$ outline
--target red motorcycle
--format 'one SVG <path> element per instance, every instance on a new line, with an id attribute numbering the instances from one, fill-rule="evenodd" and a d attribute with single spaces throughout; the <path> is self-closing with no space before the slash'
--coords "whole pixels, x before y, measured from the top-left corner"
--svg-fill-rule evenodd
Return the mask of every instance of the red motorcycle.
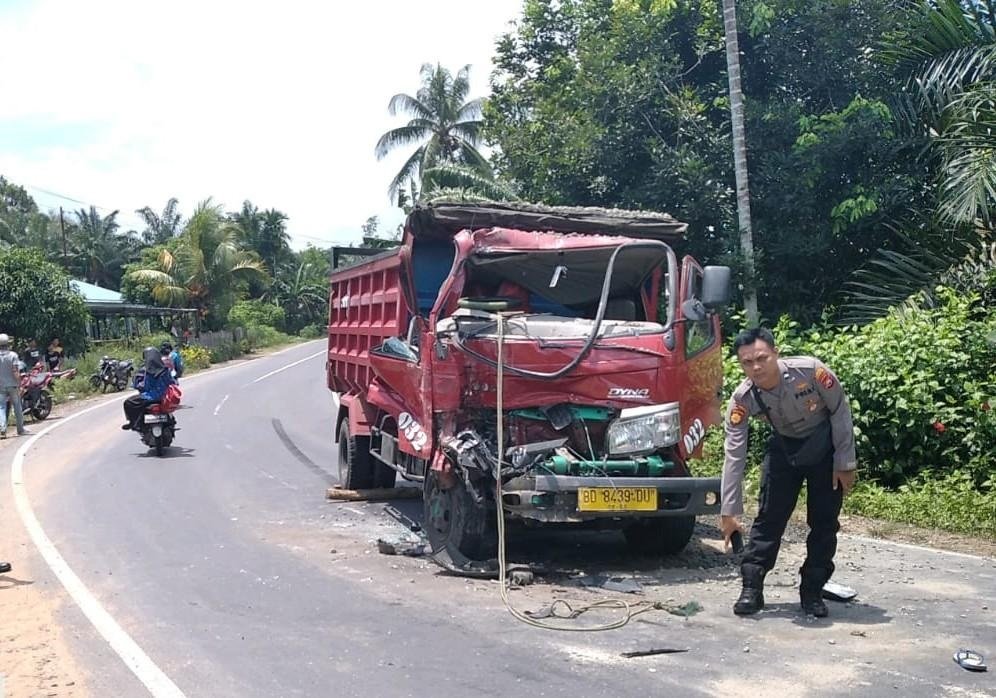
<path id="1" fill-rule="evenodd" d="M 44 420 L 50 415 L 53 403 L 51 385 L 53 380 L 59 378 L 73 379 L 77 372 L 75 368 L 64 371 L 52 372 L 44 369 L 42 364 L 38 364 L 29 371 L 21 374 L 20 395 L 24 415 L 30 414 L 36 422 Z M 12 407 L 8 402 L 8 422 Z"/>
<path id="2" fill-rule="evenodd" d="M 173 414 L 179 406 L 182 393 L 177 385 L 171 384 L 160 402 L 146 407 L 140 431 L 142 442 L 151 448 L 155 448 L 156 456 L 162 456 L 165 449 L 170 446 L 178 428 Z"/>

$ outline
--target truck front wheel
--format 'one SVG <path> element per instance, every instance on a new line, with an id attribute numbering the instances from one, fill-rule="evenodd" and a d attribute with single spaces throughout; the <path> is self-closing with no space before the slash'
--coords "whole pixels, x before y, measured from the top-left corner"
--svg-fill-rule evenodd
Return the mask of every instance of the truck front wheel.
<path id="1" fill-rule="evenodd" d="M 695 516 L 676 516 L 645 519 L 641 519 L 627 526 L 623 531 L 629 545 L 636 552 L 649 555 L 671 555 L 679 553 L 685 548 L 690 540 L 694 530 Z"/>
<path id="2" fill-rule="evenodd" d="M 339 432 L 339 454 L 338 463 L 340 486 L 346 489 L 367 489 L 372 486 L 373 478 L 373 469 L 371 465 L 369 450 L 370 437 L 351 436 L 349 430 L 348 419 L 343 419 Z"/>
<path id="3" fill-rule="evenodd" d="M 434 553 L 445 548 L 453 561 L 459 565 L 464 559 L 479 562 L 494 559 L 497 552 L 497 536 L 494 510 L 483 503 L 477 503 L 467 491 L 465 483 L 458 478 L 451 488 L 444 489 L 436 472 L 430 469 L 426 475 L 423 495 L 425 523 L 429 541 Z"/>

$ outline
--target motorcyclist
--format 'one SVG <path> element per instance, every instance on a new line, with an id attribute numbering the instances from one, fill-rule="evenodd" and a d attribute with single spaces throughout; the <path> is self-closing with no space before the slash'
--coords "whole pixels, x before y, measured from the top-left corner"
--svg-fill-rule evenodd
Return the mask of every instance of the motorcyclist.
<path id="1" fill-rule="evenodd" d="M 176 383 L 165 364 L 161 352 L 154 347 L 148 347 L 143 351 L 144 369 L 144 380 L 140 394 L 128 398 L 123 404 L 125 414 L 127 422 L 120 427 L 124 430 L 139 429 L 141 420 L 148 406 L 160 402 L 170 385 Z"/>
<path id="2" fill-rule="evenodd" d="M 181 377 L 183 373 L 183 368 L 182 359 L 178 351 L 175 350 L 170 342 L 166 341 L 161 345 L 160 350 L 163 357 L 164 364 L 169 368 L 171 374 L 174 379 Z"/>

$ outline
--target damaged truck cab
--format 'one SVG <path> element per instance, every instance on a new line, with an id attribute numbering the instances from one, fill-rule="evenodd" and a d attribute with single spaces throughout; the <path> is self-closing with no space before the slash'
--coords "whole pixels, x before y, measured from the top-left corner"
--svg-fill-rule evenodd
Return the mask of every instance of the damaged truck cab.
<path id="1" fill-rule="evenodd" d="M 718 514 L 720 479 L 692 477 L 688 460 L 699 452 L 707 427 L 719 423 L 722 376 L 720 325 L 716 313 L 729 299 L 729 268 L 700 266 L 689 256 L 679 263 L 670 244 L 679 241 L 685 226 L 666 215 L 587 209 L 544 208 L 521 204 L 441 204 L 418 208 L 408 217 L 401 246 L 331 273 L 327 387 L 340 396 L 335 428 L 341 485 L 348 488 L 391 487 L 398 477 L 422 483 L 426 530 L 434 552 L 460 569 L 495 557 L 497 513 L 529 523 L 570 523 L 618 527 L 640 552 L 664 554 L 681 551 L 690 539 L 697 514 Z M 503 381 L 497 381 L 500 355 Z"/>

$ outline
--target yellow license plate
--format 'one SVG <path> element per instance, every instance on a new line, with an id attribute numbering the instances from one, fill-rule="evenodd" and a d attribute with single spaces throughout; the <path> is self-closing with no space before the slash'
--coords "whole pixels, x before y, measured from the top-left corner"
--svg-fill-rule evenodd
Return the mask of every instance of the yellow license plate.
<path id="1" fill-rule="evenodd" d="M 578 511 L 655 511 L 657 507 L 657 490 L 653 488 L 587 488 L 583 487 L 578 489 Z"/>

